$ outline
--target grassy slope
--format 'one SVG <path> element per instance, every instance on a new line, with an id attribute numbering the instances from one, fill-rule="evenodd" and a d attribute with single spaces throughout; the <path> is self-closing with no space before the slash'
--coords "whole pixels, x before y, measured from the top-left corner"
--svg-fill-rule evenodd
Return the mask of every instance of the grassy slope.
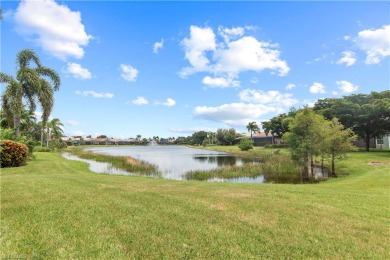
<path id="1" fill-rule="evenodd" d="M 348 161 L 339 165 L 351 172 L 351 176 L 313 185 L 263 185 L 175 181 L 138 177 L 99 175 L 88 171 L 86 164 L 74 161 L 67 161 L 54 153 L 38 153 L 37 158 L 24 167 L 1 170 L 1 256 L 14 255 L 41 258 L 119 259 L 130 258 L 230 258 L 234 259 L 263 258 L 389 258 L 390 245 L 389 230 L 389 189 L 390 185 L 389 166 L 368 166 L 369 161 L 388 161 L 390 153 L 378 153 L 354 153 Z"/>

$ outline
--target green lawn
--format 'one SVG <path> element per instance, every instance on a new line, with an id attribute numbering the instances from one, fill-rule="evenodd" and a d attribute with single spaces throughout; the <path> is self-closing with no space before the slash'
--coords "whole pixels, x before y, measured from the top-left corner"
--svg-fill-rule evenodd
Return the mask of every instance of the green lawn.
<path id="1" fill-rule="evenodd" d="M 68 259 L 200 259 L 221 258 L 236 259 L 283 258 L 390 259 L 390 164 L 368 165 L 369 162 L 389 162 L 390 152 L 355 152 L 345 161 L 337 165 L 350 175 L 345 177 L 317 184 L 294 185 L 284 184 L 247 184 L 213 183 L 194 181 L 175 181 L 142 177 L 100 175 L 90 172 L 85 163 L 65 160 L 58 153 L 36 153 L 37 159 L 29 162 L 26 167 L 1 169 L 1 258 Z"/>

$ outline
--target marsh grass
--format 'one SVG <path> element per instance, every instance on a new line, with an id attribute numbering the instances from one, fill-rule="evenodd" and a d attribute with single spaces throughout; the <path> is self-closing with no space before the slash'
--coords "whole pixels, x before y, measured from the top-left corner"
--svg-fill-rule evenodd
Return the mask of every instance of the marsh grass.
<path id="1" fill-rule="evenodd" d="M 211 170 L 190 171 L 186 173 L 186 178 L 189 180 L 198 180 L 202 181 L 215 178 L 220 178 L 227 179 L 243 177 L 251 177 L 264 176 L 265 182 L 270 183 L 270 182 L 277 183 L 301 183 L 301 168 L 293 162 L 288 156 L 280 154 L 267 153 L 263 154 L 261 162 L 256 162 L 246 163 L 240 166 L 232 166 L 219 168 Z"/>
<path id="2" fill-rule="evenodd" d="M 188 171 L 185 175 L 188 180 L 200 180 L 202 181 L 214 178 L 224 178 L 226 179 L 242 177 L 256 177 L 262 175 L 261 165 L 257 163 L 247 163 L 241 166 L 230 166 L 221 168 L 217 168 L 212 170 L 202 170 Z"/>
<path id="3" fill-rule="evenodd" d="M 137 160 L 129 156 L 114 156 L 94 153 L 90 151 L 83 150 L 82 148 L 73 148 L 68 150 L 69 152 L 83 159 L 94 160 L 98 162 L 103 162 L 110 163 L 114 167 L 127 171 L 131 173 L 135 173 L 140 175 L 151 176 L 161 176 L 161 173 L 156 165 L 154 165 L 142 160 Z"/>

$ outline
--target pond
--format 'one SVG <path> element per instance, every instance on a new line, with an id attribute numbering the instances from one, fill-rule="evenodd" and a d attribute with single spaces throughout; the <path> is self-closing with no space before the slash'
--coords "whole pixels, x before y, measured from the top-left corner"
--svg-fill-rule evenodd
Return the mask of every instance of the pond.
<path id="1" fill-rule="evenodd" d="M 182 146 L 169 145 L 165 146 L 161 145 L 154 145 L 152 146 L 128 146 L 106 147 L 94 147 L 84 149 L 95 153 L 116 156 L 127 156 L 153 164 L 157 166 L 163 178 L 175 180 L 188 180 L 186 173 L 192 171 L 206 171 L 224 167 L 235 166 L 240 166 L 246 163 L 254 163 L 254 161 L 249 159 L 245 159 L 231 155 L 227 153 L 186 147 Z M 281 183 L 299 183 L 300 179 L 292 179 L 282 180 L 273 178 L 269 176 L 259 175 L 255 177 L 242 177 L 226 179 L 222 178 L 210 178 L 206 181 L 219 182 L 248 183 L 264 183 L 268 182 Z M 68 159 L 82 161 L 88 163 L 91 170 L 98 173 L 102 173 L 126 175 L 137 175 L 113 167 L 108 163 L 104 163 L 83 159 L 73 155 L 65 153 L 63 156 Z"/>
<path id="2" fill-rule="evenodd" d="M 210 151 L 201 149 L 191 148 L 184 146 L 169 145 L 165 146 L 161 145 L 154 145 L 152 146 L 141 146 L 101 147 L 87 148 L 86 150 L 95 153 L 118 156 L 129 156 L 158 166 L 163 178 L 178 180 L 185 180 L 185 173 L 189 171 L 198 170 L 211 170 L 217 168 L 229 166 L 240 166 L 249 161 L 223 152 Z"/>

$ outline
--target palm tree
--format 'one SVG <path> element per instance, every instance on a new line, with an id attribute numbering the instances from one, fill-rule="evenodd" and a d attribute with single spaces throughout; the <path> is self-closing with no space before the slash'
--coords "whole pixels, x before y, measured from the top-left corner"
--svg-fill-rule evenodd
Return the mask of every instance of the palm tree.
<path id="1" fill-rule="evenodd" d="M 38 57 L 35 52 L 29 49 L 26 49 L 19 52 L 16 58 L 17 67 L 16 80 L 15 78 L 4 73 L 0 72 L 0 83 L 8 83 L 2 97 L 2 109 L 8 117 L 13 117 L 16 138 L 20 137 L 20 123 L 21 113 L 23 109 L 23 99 L 25 99 L 31 112 L 35 111 L 37 100 L 42 108 L 43 115 L 42 116 L 43 125 L 45 126 L 53 108 L 54 100 L 54 91 L 58 91 L 60 84 L 60 77 L 53 69 L 42 66 Z M 36 65 L 34 67 L 29 66 L 32 61 Z"/>
<path id="2" fill-rule="evenodd" d="M 63 128 L 62 130 L 63 125 L 58 118 L 55 118 L 53 119 L 47 123 L 47 147 L 49 143 L 49 142 L 52 138 L 52 136 L 56 139 L 58 139 L 62 137 L 63 135 Z"/>
<path id="3" fill-rule="evenodd" d="M 248 131 L 249 133 L 250 131 L 251 137 L 252 142 L 253 140 L 252 133 L 255 132 L 260 132 L 260 130 L 256 122 L 250 122 L 246 127 Z"/>

